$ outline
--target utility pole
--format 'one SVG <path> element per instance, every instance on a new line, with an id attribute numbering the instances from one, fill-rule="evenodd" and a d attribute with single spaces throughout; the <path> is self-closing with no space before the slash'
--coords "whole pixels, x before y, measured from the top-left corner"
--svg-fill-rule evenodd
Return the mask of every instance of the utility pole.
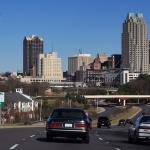
<path id="1" fill-rule="evenodd" d="M 42 100 L 41 98 L 40 110 L 40 121 L 42 121 Z"/>
<path id="2" fill-rule="evenodd" d="M 1 105 L 0 106 L 0 126 L 2 123 L 1 124 L 2 121 L 2 116 Z"/>

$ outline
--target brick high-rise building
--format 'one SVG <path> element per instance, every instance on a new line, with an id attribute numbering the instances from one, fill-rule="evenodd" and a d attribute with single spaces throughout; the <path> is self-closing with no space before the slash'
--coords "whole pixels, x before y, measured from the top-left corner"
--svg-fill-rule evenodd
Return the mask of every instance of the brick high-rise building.
<path id="1" fill-rule="evenodd" d="M 43 39 L 37 36 L 33 35 L 29 36 L 25 36 L 23 42 L 23 72 L 25 75 L 29 75 L 34 77 L 38 76 L 38 60 L 39 54 L 43 53 Z"/>
<path id="2" fill-rule="evenodd" d="M 130 70 L 130 72 L 148 73 L 149 71 L 149 57 L 148 40 L 148 36 L 147 25 L 144 19 L 143 14 L 139 13 L 129 13 L 126 18 L 123 24 L 122 41 L 122 68 L 126 68 Z"/>

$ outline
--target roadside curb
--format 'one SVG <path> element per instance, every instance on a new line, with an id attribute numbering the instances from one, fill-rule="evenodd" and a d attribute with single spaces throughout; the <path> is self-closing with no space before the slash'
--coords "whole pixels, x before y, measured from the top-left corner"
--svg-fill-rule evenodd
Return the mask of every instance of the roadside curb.
<path id="1" fill-rule="evenodd" d="M 30 125 L 2 125 L 1 124 L 0 129 L 4 129 L 7 128 L 5 129 L 12 128 L 31 128 L 38 127 L 36 128 L 41 127 L 45 127 L 45 122 L 40 122 Z"/>

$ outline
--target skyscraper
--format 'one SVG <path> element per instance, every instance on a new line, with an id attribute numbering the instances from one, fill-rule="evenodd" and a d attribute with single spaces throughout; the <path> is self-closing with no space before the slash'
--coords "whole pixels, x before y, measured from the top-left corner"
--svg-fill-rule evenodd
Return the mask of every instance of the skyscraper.
<path id="1" fill-rule="evenodd" d="M 149 57 L 148 40 L 148 36 L 147 25 L 144 19 L 143 14 L 139 13 L 129 13 L 126 18 L 123 24 L 122 41 L 122 68 L 128 68 L 130 71 L 131 72 L 148 73 L 149 71 Z"/>
<path id="2" fill-rule="evenodd" d="M 37 36 L 33 35 L 29 36 L 25 36 L 23 42 L 23 72 L 25 75 L 29 75 L 34 77 L 38 75 L 38 60 L 39 54 L 43 53 L 43 39 Z"/>

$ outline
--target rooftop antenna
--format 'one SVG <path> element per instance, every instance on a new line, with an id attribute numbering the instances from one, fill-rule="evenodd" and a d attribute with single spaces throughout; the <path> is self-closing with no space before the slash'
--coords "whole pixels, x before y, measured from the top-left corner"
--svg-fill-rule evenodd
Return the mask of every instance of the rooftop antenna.
<path id="1" fill-rule="evenodd" d="M 79 50 L 79 54 L 82 54 L 82 50 L 80 48 Z"/>
<path id="2" fill-rule="evenodd" d="M 51 48 L 52 50 L 50 51 L 54 52 L 55 51 L 54 46 L 52 41 L 51 43 Z"/>

